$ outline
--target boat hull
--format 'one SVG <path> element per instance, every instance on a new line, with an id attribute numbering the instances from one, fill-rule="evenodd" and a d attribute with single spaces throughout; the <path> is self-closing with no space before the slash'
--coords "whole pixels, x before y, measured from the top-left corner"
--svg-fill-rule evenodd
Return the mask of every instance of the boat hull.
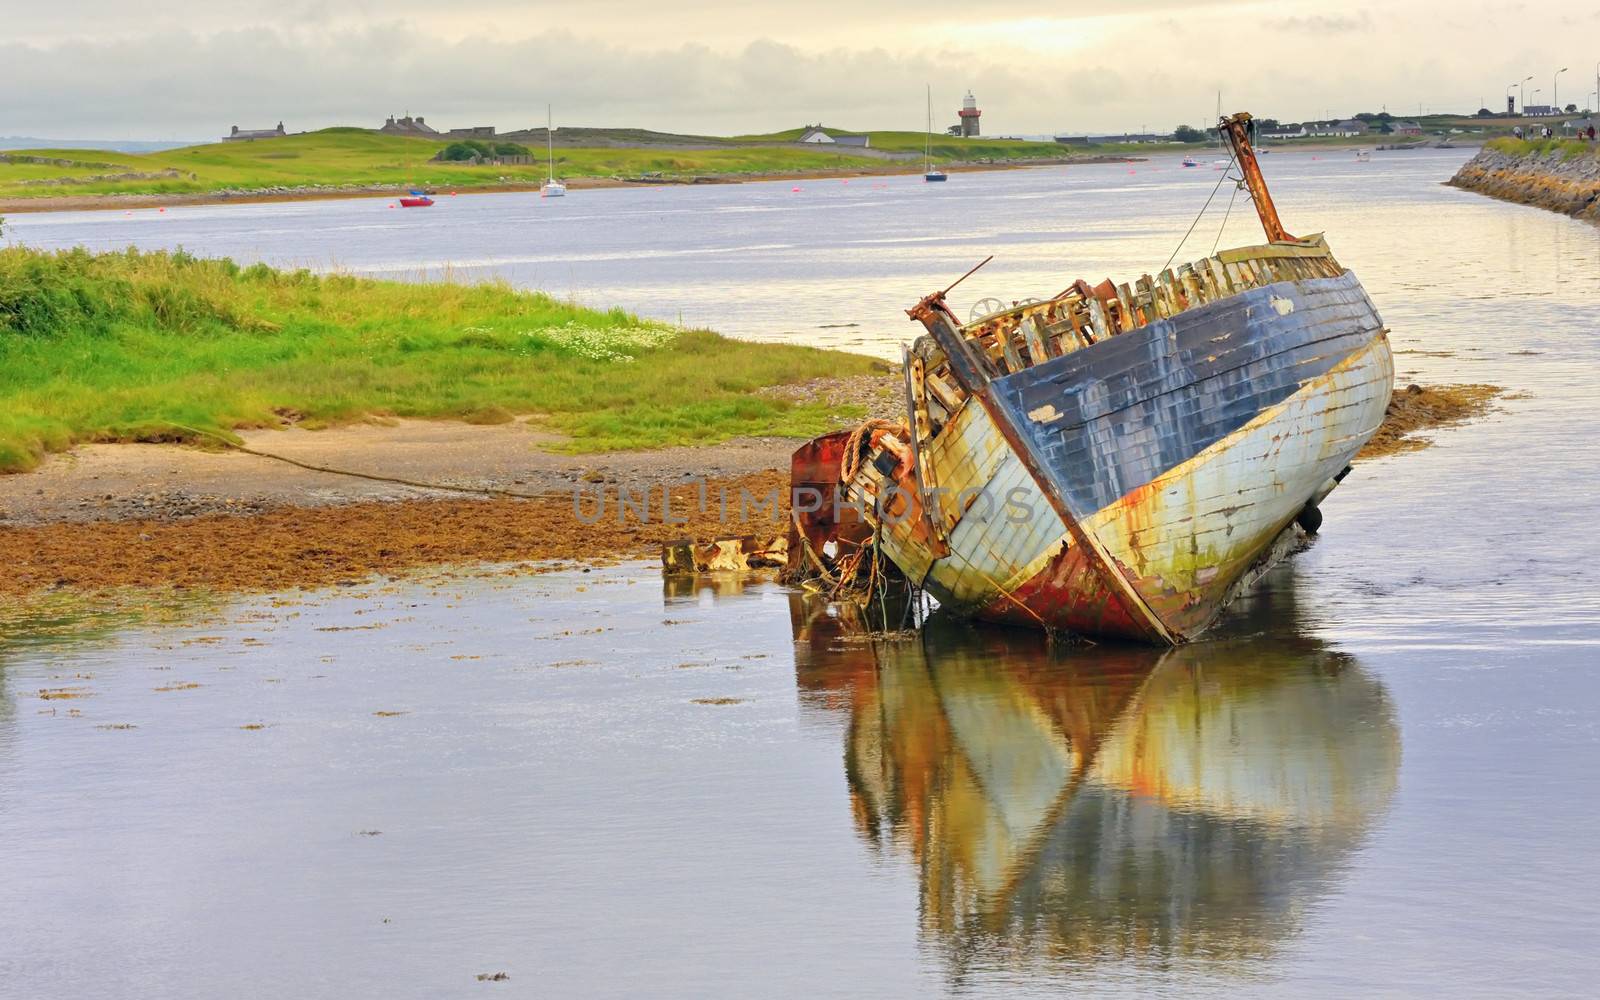
<path id="1" fill-rule="evenodd" d="M 967 405 L 923 458 L 940 491 L 937 512 L 946 529 L 947 554 L 930 553 L 907 522 L 886 528 L 884 541 L 891 557 L 941 602 L 979 618 L 1160 642 L 1193 638 L 1214 620 L 1242 580 L 1275 546 L 1307 504 L 1319 500 L 1381 423 L 1392 388 L 1394 364 L 1380 319 L 1354 276 L 1273 283 L 1148 325 L 1085 350 L 993 380 L 987 406 Z M 1063 507 L 1103 552 L 1089 553 L 1067 531 Z M 1152 632 L 1152 616 L 1168 635 Z"/>

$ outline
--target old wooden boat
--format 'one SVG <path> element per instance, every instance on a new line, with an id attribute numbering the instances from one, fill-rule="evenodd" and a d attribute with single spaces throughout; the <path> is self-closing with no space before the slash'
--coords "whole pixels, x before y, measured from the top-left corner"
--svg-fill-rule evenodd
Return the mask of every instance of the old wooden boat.
<path id="1" fill-rule="evenodd" d="M 1319 503 L 1348 474 L 1353 456 L 1379 427 L 1392 391 L 1393 363 L 1385 326 L 1355 275 L 1339 264 L 1321 235 L 1298 239 L 1283 229 L 1251 148 L 1251 116 L 1239 113 L 1220 122 L 1268 237 L 1264 245 L 1232 249 L 1131 282 L 1075 283 L 1062 294 L 960 322 L 940 291 L 907 310 L 928 332 L 904 352 L 907 422 L 898 428 L 881 422 L 809 443 L 796 453 L 791 573 L 836 576 L 857 568 L 868 545 L 943 605 L 977 618 L 1164 644 L 1178 644 L 1205 631 L 1230 600 L 1319 528 Z"/>

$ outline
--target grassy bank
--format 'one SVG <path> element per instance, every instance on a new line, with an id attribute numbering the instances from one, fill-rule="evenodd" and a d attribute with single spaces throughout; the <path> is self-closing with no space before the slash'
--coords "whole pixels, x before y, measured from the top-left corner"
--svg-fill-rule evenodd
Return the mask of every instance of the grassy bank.
<path id="1" fill-rule="evenodd" d="M 875 131 L 855 134 L 843 129 L 824 128 L 830 135 L 866 134 L 870 141 L 870 148 L 881 151 L 922 154 L 927 144 L 935 159 L 944 162 L 959 160 L 996 160 L 1000 161 L 1060 158 L 1074 154 L 1073 148 L 1049 141 L 1024 141 L 982 137 L 960 138 L 941 133 L 933 136 L 930 143 L 925 133 L 913 131 Z M 778 132 L 741 136 L 736 141 L 757 143 L 795 142 L 807 129 L 797 128 Z M 1089 150 L 1078 148 L 1077 153 L 1115 151 L 1121 147 L 1096 146 Z"/>
<path id="2" fill-rule="evenodd" d="M 462 189 L 513 184 L 536 184 L 546 178 L 548 168 L 542 161 L 522 166 L 436 162 L 432 159 L 447 142 L 380 134 L 359 129 L 337 128 L 264 141 L 208 144 L 146 154 L 131 154 L 79 149 L 10 151 L 0 155 L 0 199 L 27 199 L 87 195 L 150 194 L 196 194 L 321 186 Z M 689 150 L 667 146 L 576 148 L 556 148 L 557 173 L 566 178 L 626 177 L 652 173 L 676 176 L 699 174 L 758 174 L 883 167 L 883 161 L 831 151 L 751 144 Z"/>
<path id="3" fill-rule="evenodd" d="M 542 138 L 534 142 L 535 163 L 520 166 L 434 161 L 447 141 L 383 134 L 355 128 L 332 128 L 314 132 L 252 142 L 214 143 L 143 154 L 77 149 L 37 149 L 0 152 L 0 200 L 18 203 L 85 196 L 198 196 L 248 192 L 426 188 L 448 190 L 536 185 L 547 177 Z M 555 173 L 568 180 L 637 178 L 648 174 L 677 179 L 700 176 L 734 178 L 921 169 L 922 132 L 870 132 L 872 153 L 863 154 L 851 147 L 794 145 L 802 130 L 732 138 L 664 135 L 626 130 L 558 129 Z M 1152 147 L 1102 146 L 1076 150 L 1051 142 L 1028 142 L 936 136 L 932 156 L 939 162 L 1013 163 L 1136 152 L 1148 154 Z M 874 154 L 905 153 L 904 160 Z"/>
<path id="4" fill-rule="evenodd" d="M 872 370 L 868 358 L 804 347 L 754 344 L 648 322 L 621 311 L 598 312 L 501 285 L 409 284 L 249 267 L 177 253 L 44 253 L 11 247 L 0 251 L 0 471 L 28 470 L 46 453 L 88 441 L 184 440 L 196 436 L 184 428 L 218 431 L 299 421 L 314 425 L 387 415 L 503 422 L 518 414 L 536 414 L 553 429 L 570 435 L 573 449 L 599 451 L 715 441 L 741 435 L 811 435 L 860 414 L 859 409 L 772 399 L 755 393 L 762 387 Z"/>
<path id="5" fill-rule="evenodd" d="M 1553 137 L 1549 139 L 1518 139 L 1506 137 L 1492 140 L 1485 144 L 1488 148 L 1515 156 L 1542 155 L 1555 151 L 1559 151 L 1563 160 L 1573 160 L 1586 155 L 1595 155 L 1600 146 L 1585 139 L 1577 139 Z"/>

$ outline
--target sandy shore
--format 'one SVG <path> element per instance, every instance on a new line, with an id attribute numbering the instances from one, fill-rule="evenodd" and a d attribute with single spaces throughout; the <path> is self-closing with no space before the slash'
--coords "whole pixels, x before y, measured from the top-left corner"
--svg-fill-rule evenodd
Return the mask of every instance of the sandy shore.
<path id="1" fill-rule="evenodd" d="M 426 566 L 463 562 L 595 561 L 656 555 L 664 541 L 784 531 L 788 461 L 798 441 L 781 438 L 737 440 L 716 446 L 582 456 L 548 451 L 559 439 L 525 422 L 488 427 L 442 422 L 405 421 L 330 429 L 246 432 L 246 445 L 295 461 L 344 469 L 384 480 L 314 471 L 269 458 L 173 445 L 95 445 L 52 458 L 34 472 L 0 477 L 0 581 L 0 594 L 21 595 L 70 588 L 93 591 L 124 587 L 254 591 L 329 585 Z M 1494 386 L 1400 387 L 1382 429 L 1357 462 L 1425 447 L 1424 432 L 1484 415 L 1500 390 Z M 649 497 L 650 518 L 619 517 L 617 497 L 625 489 Z M 527 497 L 473 495 L 395 483 L 386 478 L 508 491 Z M 673 524 L 662 519 L 662 493 L 670 494 Z M 779 498 L 775 511 L 754 508 L 770 496 Z M 595 503 L 602 495 L 608 506 L 597 520 Z M 741 490 L 752 499 L 742 510 Z"/>

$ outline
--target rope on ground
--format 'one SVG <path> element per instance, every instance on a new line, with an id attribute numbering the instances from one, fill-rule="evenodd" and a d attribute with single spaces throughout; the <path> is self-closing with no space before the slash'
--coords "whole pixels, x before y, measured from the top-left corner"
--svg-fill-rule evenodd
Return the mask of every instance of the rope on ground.
<path id="1" fill-rule="evenodd" d="M 284 463 L 306 470 L 422 489 L 531 500 L 563 498 L 569 494 L 561 491 L 548 491 L 541 493 L 532 493 L 493 487 L 478 487 L 412 480 L 314 464 L 248 447 L 222 434 L 171 422 L 173 428 L 218 442 L 227 448 L 241 453 Z"/>

